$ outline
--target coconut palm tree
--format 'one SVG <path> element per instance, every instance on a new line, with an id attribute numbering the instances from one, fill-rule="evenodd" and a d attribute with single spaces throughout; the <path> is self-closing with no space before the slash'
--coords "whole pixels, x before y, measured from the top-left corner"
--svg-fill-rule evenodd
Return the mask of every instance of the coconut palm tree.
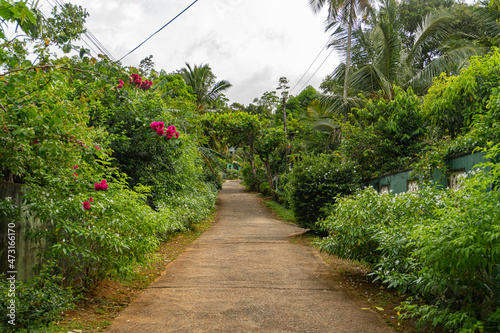
<path id="1" fill-rule="evenodd" d="M 404 88 L 411 87 L 417 94 L 424 94 L 432 83 L 433 78 L 444 72 L 451 74 L 458 73 L 463 67 L 467 66 L 469 58 L 473 55 L 485 54 L 489 49 L 489 45 L 484 45 L 476 42 L 475 38 L 469 32 L 467 36 L 456 29 L 456 16 L 448 11 L 432 12 L 426 15 L 416 32 L 413 45 L 409 50 L 405 47 L 401 39 L 397 9 L 398 3 L 394 0 L 384 0 L 375 18 L 372 28 L 366 31 L 359 29 L 355 32 L 357 45 L 355 50 L 366 54 L 355 54 L 356 59 L 361 59 L 365 62 L 355 63 L 356 72 L 349 77 L 349 86 L 355 93 L 363 92 L 369 95 L 381 90 L 385 98 L 393 98 L 392 88 L 394 84 Z M 425 46 L 437 40 L 441 41 L 439 48 L 435 52 L 435 56 L 421 68 L 414 66 L 423 56 L 422 51 Z M 337 29 L 331 45 L 335 47 L 342 47 L 341 41 L 346 38 L 344 32 Z M 496 20 L 478 9 L 473 15 L 484 22 L 484 26 L 494 26 L 485 21 Z M 338 82 L 342 73 L 342 65 L 334 73 Z M 495 37 L 498 33 L 498 24 L 497 29 L 489 32 Z"/>
<path id="2" fill-rule="evenodd" d="M 338 25 L 347 25 L 347 45 L 345 53 L 346 57 L 345 65 L 344 82 L 343 98 L 346 99 L 348 95 L 348 85 L 349 71 L 351 63 L 351 52 L 352 32 L 358 20 L 358 16 L 365 12 L 368 7 L 369 9 L 369 0 L 309 0 L 309 3 L 315 13 L 317 13 L 326 6 L 328 6 L 328 15 L 327 22 L 330 27 Z"/>
<path id="3" fill-rule="evenodd" d="M 193 68 L 186 62 L 186 68 L 182 68 L 180 73 L 187 85 L 191 87 L 196 98 L 197 104 L 197 111 L 201 111 L 208 107 L 213 106 L 216 102 L 221 94 L 232 86 L 228 81 L 224 80 L 216 82 L 216 78 L 208 64 L 202 64 L 198 66 L 196 64 Z"/>

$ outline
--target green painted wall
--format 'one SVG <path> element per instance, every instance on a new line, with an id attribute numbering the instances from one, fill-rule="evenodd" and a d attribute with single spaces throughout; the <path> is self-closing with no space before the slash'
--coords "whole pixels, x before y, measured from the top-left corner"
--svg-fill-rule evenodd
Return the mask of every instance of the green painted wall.
<path id="1" fill-rule="evenodd" d="M 371 186 L 380 193 L 382 186 L 388 186 L 390 191 L 396 194 L 399 193 L 403 193 L 408 191 L 408 184 L 411 180 L 410 177 L 411 169 L 409 170 L 404 170 L 396 173 L 390 174 L 375 178 L 369 179 L 362 183 L 363 186 Z M 467 173 L 474 169 L 474 166 L 487 161 L 484 158 L 485 153 L 481 152 L 472 154 L 471 153 L 458 156 L 453 158 L 448 161 L 448 168 L 450 172 L 463 171 Z M 433 179 L 435 183 L 445 188 L 449 187 L 449 181 L 441 172 L 435 172 L 433 175 Z"/>
<path id="2" fill-rule="evenodd" d="M 367 186 L 372 186 L 376 190 L 380 192 L 383 186 L 388 186 L 389 190 L 396 194 L 401 193 L 407 192 L 408 181 L 410 178 L 410 174 L 411 170 L 408 170 L 371 179 L 367 181 L 364 185 Z"/>

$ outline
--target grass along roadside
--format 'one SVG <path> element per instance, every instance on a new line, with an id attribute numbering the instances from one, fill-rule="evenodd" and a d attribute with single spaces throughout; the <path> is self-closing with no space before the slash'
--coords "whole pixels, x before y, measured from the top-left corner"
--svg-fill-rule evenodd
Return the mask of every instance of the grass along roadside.
<path id="1" fill-rule="evenodd" d="M 83 299 L 78 302 L 73 310 L 64 312 L 61 320 L 39 330 L 30 332 L 56 333 L 79 332 L 83 333 L 104 332 L 105 328 L 110 325 L 115 317 L 125 308 L 164 271 L 169 263 L 173 261 L 195 240 L 205 231 L 206 231 L 214 220 L 214 213 L 207 220 L 192 225 L 189 230 L 172 235 L 168 240 L 164 242 L 156 252 L 154 261 L 151 267 L 137 267 L 132 274 L 121 280 L 117 278 L 111 278 L 102 282 L 94 291 L 84 295 Z"/>
<path id="2" fill-rule="evenodd" d="M 295 218 L 293 212 L 277 202 L 272 200 L 264 200 L 265 205 L 272 210 L 279 219 L 286 222 L 295 222 Z"/>
<path id="3" fill-rule="evenodd" d="M 331 266 L 335 273 L 332 277 L 332 282 L 336 284 L 353 297 L 357 302 L 361 309 L 376 311 L 395 331 L 409 333 L 417 332 L 415 323 L 410 321 L 398 321 L 398 313 L 394 309 L 404 300 L 404 296 L 400 295 L 397 292 L 386 289 L 380 282 L 373 282 L 373 278 L 369 276 L 370 270 L 361 263 L 354 262 L 342 259 L 324 252 L 320 252 L 315 245 L 319 239 L 319 237 L 309 232 L 295 237 L 290 240 L 292 243 L 315 248 L 327 264 Z M 295 222 L 293 212 L 282 205 L 269 199 L 264 199 L 264 203 L 274 214 L 278 218 L 286 222 Z M 426 332 L 424 329 L 418 332 Z"/>

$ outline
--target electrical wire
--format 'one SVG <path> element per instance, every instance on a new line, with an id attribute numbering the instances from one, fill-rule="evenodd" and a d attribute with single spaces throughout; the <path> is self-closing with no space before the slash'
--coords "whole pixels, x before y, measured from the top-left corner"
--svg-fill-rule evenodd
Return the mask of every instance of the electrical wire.
<path id="1" fill-rule="evenodd" d="M 95 54 L 97 55 L 101 54 L 105 55 L 112 60 L 115 61 L 115 59 L 113 56 L 104 46 L 92 33 L 84 24 L 83 26 L 86 31 L 80 36 L 80 40 Z M 62 9 L 66 3 L 62 0 L 45 0 L 52 8 L 57 7 Z M 91 43 L 96 49 L 97 47 L 98 52 L 90 45 Z M 82 37 L 86 37 L 87 41 Z"/>
<path id="2" fill-rule="evenodd" d="M 171 23 L 185 12 L 197 2 L 199 0 L 196 0 L 192 3 L 176 16 L 158 30 L 150 36 L 140 44 L 128 53 L 118 60 L 119 61 L 123 60 L 126 57 L 132 53 L 145 43 L 155 35 L 158 33 Z"/>
<path id="3" fill-rule="evenodd" d="M 327 41 L 327 42 L 322 48 L 307 70 L 306 70 L 302 76 L 297 82 L 290 92 L 290 94 L 291 94 L 306 75 L 308 72 L 312 67 L 316 61 L 320 56 L 326 48 L 330 41 Z"/>
<path id="4" fill-rule="evenodd" d="M 114 61 L 116 60 L 113 56 L 105 47 L 93 34 L 84 24 L 83 26 L 86 31 L 83 35 L 88 38 L 91 43 L 96 46 L 98 50 L 109 58 Z M 58 3 L 61 8 L 65 4 L 64 0 L 53 0 L 57 3 Z"/>
<path id="5" fill-rule="evenodd" d="M 307 84 L 315 75 L 328 59 L 335 50 L 336 49 L 332 49 L 332 50 L 324 60 L 318 68 L 311 76 L 302 87 L 300 90 L 301 91 L 305 88 Z"/>

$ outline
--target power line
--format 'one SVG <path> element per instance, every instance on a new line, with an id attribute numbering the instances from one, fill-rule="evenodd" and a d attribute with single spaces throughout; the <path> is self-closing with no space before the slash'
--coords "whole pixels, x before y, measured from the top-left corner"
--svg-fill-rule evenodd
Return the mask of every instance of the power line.
<path id="1" fill-rule="evenodd" d="M 332 50 L 324 60 L 318 68 L 311 76 L 302 87 L 300 90 L 303 90 L 304 88 L 307 84 L 315 75 L 323 65 L 328 59 L 330 56 L 335 50 L 336 49 L 332 49 Z"/>
<path id="2" fill-rule="evenodd" d="M 113 56 L 104 46 L 92 33 L 84 24 L 83 26 L 86 30 L 80 37 L 80 39 L 91 51 L 97 55 L 99 54 L 103 54 L 110 58 L 111 60 L 115 61 L 115 58 Z M 51 0 L 45 0 L 49 5 L 53 7 L 60 7 L 63 11 L 63 7 L 66 3 L 62 0 L 53 0 L 54 2 L 53 4 Z M 96 52 L 89 43 L 93 44 L 99 52 Z M 84 37 L 88 38 L 88 42 L 83 38 Z"/>
<path id="3" fill-rule="evenodd" d="M 83 26 L 86 30 L 84 34 L 89 40 L 92 44 L 96 46 L 101 53 L 107 56 L 112 60 L 114 61 L 116 60 L 113 56 L 105 47 L 93 34 L 84 24 Z M 60 6 L 62 8 L 61 4 L 65 4 L 63 0 L 53 0 L 61 3 Z"/>
<path id="4" fill-rule="evenodd" d="M 135 48 L 128 53 L 126 55 L 119 59 L 119 61 L 123 60 L 126 57 L 132 53 L 145 43 L 150 39 L 156 34 L 160 32 L 162 30 L 172 22 L 180 16 L 185 12 L 199 0 L 196 0 L 192 3 L 176 16 L 167 23 L 157 31 L 150 36 Z"/>
<path id="5" fill-rule="evenodd" d="M 327 42 L 322 48 L 307 70 L 306 70 L 302 76 L 297 82 L 290 92 L 290 94 L 292 93 L 300 82 L 305 76 L 314 64 L 319 57 L 323 52 L 330 41 L 327 41 Z"/>

